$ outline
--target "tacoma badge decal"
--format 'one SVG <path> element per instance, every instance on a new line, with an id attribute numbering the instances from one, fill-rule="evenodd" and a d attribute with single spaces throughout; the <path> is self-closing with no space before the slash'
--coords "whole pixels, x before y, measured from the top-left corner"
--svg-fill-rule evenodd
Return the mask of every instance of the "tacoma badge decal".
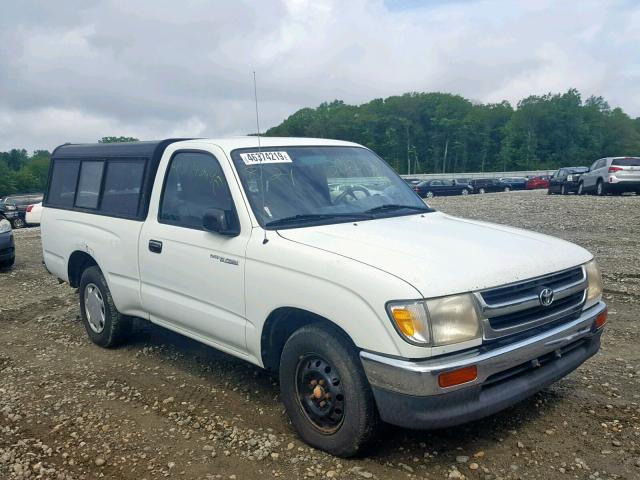
<path id="1" fill-rule="evenodd" d="M 210 254 L 210 258 L 213 260 L 217 260 L 221 262 L 222 263 L 239 266 L 239 261 L 235 259 L 224 257 L 218 256 L 220 255 Z"/>

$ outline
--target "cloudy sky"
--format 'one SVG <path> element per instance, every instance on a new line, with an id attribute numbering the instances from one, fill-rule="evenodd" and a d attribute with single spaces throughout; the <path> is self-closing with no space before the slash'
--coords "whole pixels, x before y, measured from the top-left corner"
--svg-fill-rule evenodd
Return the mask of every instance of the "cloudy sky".
<path id="1" fill-rule="evenodd" d="M 256 0 L 252 1 L 176 0 L 26 0 L 3 3 L 0 15 L 0 151 L 16 147 L 51 149 L 60 143 L 94 141 L 106 135 L 126 135 L 149 139 L 172 136 L 230 136 L 255 131 L 252 72 L 257 72 L 262 129 L 275 125 L 300 108 L 339 98 L 354 104 L 409 91 L 443 91 L 457 93 L 476 101 L 495 102 L 505 99 L 515 103 L 524 96 L 577 88 L 585 95 L 601 95 L 633 116 L 640 116 L 640 1 L 477 0 Z"/>

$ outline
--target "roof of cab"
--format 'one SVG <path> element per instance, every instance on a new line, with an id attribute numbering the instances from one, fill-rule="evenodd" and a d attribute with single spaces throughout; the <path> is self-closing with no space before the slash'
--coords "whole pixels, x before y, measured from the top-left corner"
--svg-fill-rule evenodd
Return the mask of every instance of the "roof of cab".
<path id="1" fill-rule="evenodd" d="M 227 152 L 240 148 L 258 148 L 258 136 L 245 136 L 243 137 L 217 138 L 194 138 L 168 139 L 157 141 L 142 141 L 119 143 L 73 144 L 65 144 L 56 148 L 52 154 L 52 158 L 112 158 L 125 157 L 154 158 L 158 160 L 168 145 L 177 143 L 186 148 L 192 147 L 196 144 L 210 144 L 218 146 Z M 354 143 L 345 141 L 313 138 L 289 137 L 266 137 L 260 136 L 260 147 L 269 148 L 280 146 L 309 146 L 313 145 L 324 146 L 360 146 Z"/>

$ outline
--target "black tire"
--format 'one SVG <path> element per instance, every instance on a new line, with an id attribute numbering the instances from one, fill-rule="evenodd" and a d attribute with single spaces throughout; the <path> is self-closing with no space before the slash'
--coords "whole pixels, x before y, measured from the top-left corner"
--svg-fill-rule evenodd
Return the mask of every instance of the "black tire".
<path id="1" fill-rule="evenodd" d="M 504 188 L 504 192 L 510 192 L 511 190 L 511 188 L 507 186 L 507 187 Z"/>
<path id="2" fill-rule="evenodd" d="M 479 194 L 484 194 L 486 190 L 485 189 L 481 187 L 478 191 Z"/>
<path id="3" fill-rule="evenodd" d="M 116 308 L 105 278 L 98 266 L 93 266 L 84 270 L 81 277 L 79 288 L 80 310 L 82 320 L 88 335 L 92 342 L 102 347 L 111 348 L 120 345 L 128 338 L 131 331 L 131 319 L 121 314 Z M 104 324 L 101 331 L 96 331 L 91 325 L 87 313 L 86 303 L 87 289 L 88 286 L 96 287 L 103 302 L 102 312 L 104 316 L 103 320 Z"/>
<path id="4" fill-rule="evenodd" d="M 560 193 L 563 195 L 567 195 L 568 193 L 566 189 L 566 185 L 565 187 L 564 183 L 561 187 L 561 189 Z"/>
<path id="5" fill-rule="evenodd" d="M 11 223 L 13 229 L 17 229 L 24 228 L 26 225 L 25 221 L 18 217 L 14 219 L 13 219 Z"/>
<path id="6" fill-rule="evenodd" d="M 606 188 L 604 183 L 602 180 L 598 180 L 596 185 L 595 194 L 598 196 L 602 196 L 606 195 Z"/>
<path id="7" fill-rule="evenodd" d="M 432 191 L 427 191 L 424 198 L 431 198 L 435 197 L 435 193 Z"/>
<path id="8" fill-rule="evenodd" d="M 362 451 L 373 438 L 380 422 L 372 392 L 355 348 L 344 334 L 336 328 L 324 324 L 316 323 L 301 328 L 293 333 L 284 346 L 281 357 L 279 374 L 282 401 L 295 429 L 303 441 L 316 448 L 341 457 L 350 457 Z M 320 400 L 327 399 L 323 408 Z M 321 380 L 314 380 L 315 376 Z"/>
<path id="9" fill-rule="evenodd" d="M 576 195 L 584 195 L 584 186 L 583 182 L 579 182 L 576 193 Z"/>
<path id="10" fill-rule="evenodd" d="M 1 262 L 0 263 L 0 269 L 4 269 L 9 268 L 14 265 L 15 261 L 15 257 L 12 258 Z"/>

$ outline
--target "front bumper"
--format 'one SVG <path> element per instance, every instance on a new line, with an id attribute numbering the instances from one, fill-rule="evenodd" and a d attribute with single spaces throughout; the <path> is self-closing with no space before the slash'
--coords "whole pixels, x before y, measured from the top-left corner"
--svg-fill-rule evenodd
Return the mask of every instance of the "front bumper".
<path id="1" fill-rule="evenodd" d="M 601 302 L 582 313 L 578 319 L 543 332 L 535 336 L 496 346 L 487 345 L 476 349 L 425 360 L 415 361 L 392 358 L 364 351 L 359 354 L 372 388 L 381 417 L 386 422 L 409 428 L 424 429 L 442 428 L 464 423 L 490 415 L 510 406 L 528 397 L 571 372 L 598 351 L 602 329 L 594 329 L 595 318 L 606 309 L 606 305 Z M 476 380 L 455 387 L 443 388 L 438 385 L 438 377 L 441 373 L 462 368 L 466 366 L 476 366 L 478 375 Z"/>
<path id="2" fill-rule="evenodd" d="M 6 233 L 0 233 L 0 262 L 8 261 L 15 257 L 14 237 L 11 231 Z"/>

